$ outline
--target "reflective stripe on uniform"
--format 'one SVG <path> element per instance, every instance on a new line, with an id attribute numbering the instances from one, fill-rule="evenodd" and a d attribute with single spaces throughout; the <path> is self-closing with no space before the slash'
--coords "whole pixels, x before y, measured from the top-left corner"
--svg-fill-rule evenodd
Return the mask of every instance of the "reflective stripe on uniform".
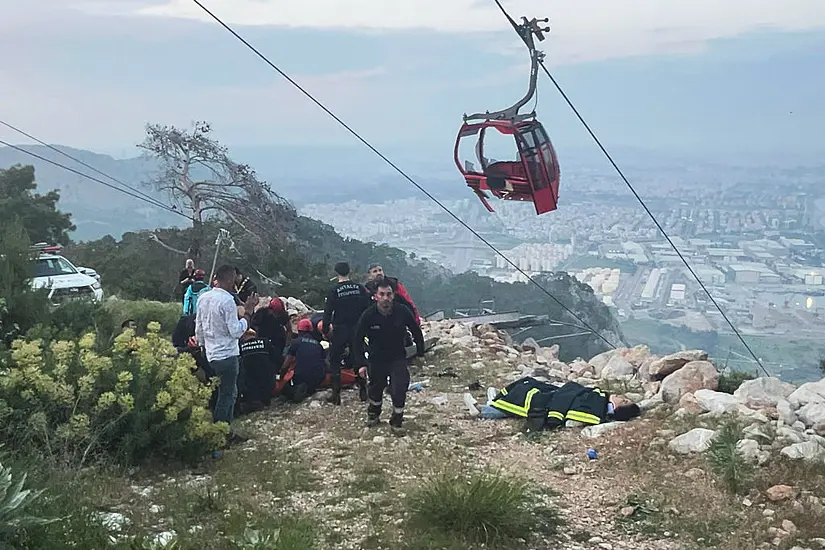
<path id="1" fill-rule="evenodd" d="M 579 411 L 574 411 L 572 410 L 567 412 L 566 419 L 571 420 L 582 422 L 588 424 L 600 424 L 601 420 L 598 416 L 591 414 Z"/>
<path id="2" fill-rule="evenodd" d="M 524 407 L 522 406 L 508 402 L 502 399 L 494 400 L 491 405 L 505 412 L 509 412 L 518 416 L 527 417 L 533 396 L 540 391 L 538 388 L 533 388 L 528 391 L 525 397 Z M 506 396 L 506 391 L 502 389 L 502 394 Z"/>

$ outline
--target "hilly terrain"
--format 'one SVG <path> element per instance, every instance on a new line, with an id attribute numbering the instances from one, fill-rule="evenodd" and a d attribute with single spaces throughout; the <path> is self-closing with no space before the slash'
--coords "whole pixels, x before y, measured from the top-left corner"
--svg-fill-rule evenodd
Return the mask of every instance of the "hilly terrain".
<path id="1" fill-rule="evenodd" d="M 66 541 L 85 547 L 126 549 L 189 548 L 290 550 L 337 549 L 465 550 L 488 547 L 582 550 L 820 549 L 825 542 L 825 487 L 823 483 L 825 380 L 796 387 L 772 378 L 736 379 L 719 372 L 700 349 L 662 357 L 651 355 L 647 347 L 623 348 L 583 360 L 558 361 L 559 346 L 514 345 L 508 335 L 488 326 L 446 321 L 424 324 L 425 335 L 440 339 L 430 354 L 415 362 L 405 416 L 406 435 L 395 437 L 385 424 L 364 428 L 364 407 L 353 390 L 344 392 L 342 407 L 333 408 L 322 391 L 299 405 L 282 402 L 238 420 L 247 441 L 230 447 L 220 458 L 189 467 L 149 465 L 122 471 L 101 465 L 78 471 L 32 472 L 34 484 L 51 484 L 50 498 L 30 508 L 37 516 L 64 515 L 59 537 L 54 526 L 32 534 L 24 548 L 56 549 Z M 624 395 L 641 406 L 641 418 L 586 427 L 570 420 L 557 431 L 525 433 L 523 419 L 482 419 L 481 407 L 491 399 L 487 394 L 526 376 L 558 385 L 570 381 Z"/>

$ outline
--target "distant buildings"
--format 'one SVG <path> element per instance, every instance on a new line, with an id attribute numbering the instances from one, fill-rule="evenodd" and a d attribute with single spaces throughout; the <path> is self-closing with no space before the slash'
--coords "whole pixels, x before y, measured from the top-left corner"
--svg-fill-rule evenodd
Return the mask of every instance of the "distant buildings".
<path id="1" fill-rule="evenodd" d="M 742 284 L 777 284 L 781 283 L 781 278 L 779 275 L 763 264 L 752 262 L 728 265 L 728 270 L 730 281 Z"/>
<path id="2" fill-rule="evenodd" d="M 560 263 L 568 259 L 573 252 L 573 247 L 570 243 L 565 245 L 546 243 L 547 244 L 523 243 L 503 253 L 522 270 L 530 272 L 554 272 Z M 507 271 L 516 271 L 514 267 L 500 256 L 496 256 L 496 269 Z"/>

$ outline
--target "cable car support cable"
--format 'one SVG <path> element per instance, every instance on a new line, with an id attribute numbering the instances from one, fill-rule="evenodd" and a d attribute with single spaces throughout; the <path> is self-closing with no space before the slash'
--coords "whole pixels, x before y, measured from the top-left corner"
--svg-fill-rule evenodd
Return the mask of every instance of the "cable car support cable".
<path id="1" fill-rule="evenodd" d="M 93 176 L 84 173 L 53 160 L 47 158 L 18 146 L 14 145 L 0 139 L 0 144 L 30 156 L 51 164 L 57 167 L 103 185 L 117 191 L 125 194 L 154 206 L 183 217 L 192 222 L 192 218 L 177 210 L 156 200 L 150 200 L 145 197 L 123 189 Z M 109 177 L 115 181 L 114 178 Z"/>
<path id="2" fill-rule="evenodd" d="M 61 150 L 54 146 L 45 142 L 17 127 L 0 119 L 0 124 L 18 133 L 67 158 L 76 162 L 81 165 L 106 178 L 143 197 L 148 201 L 162 208 L 171 208 L 170 206 L 130 185 L 127 184 L 121 180 L 116 178 Z"/>
<path id="3" fill-rule="evenodd" d="M 199 0 L 191 0 L 200 8 L 262 60 L 350 133 L 403 177 L 477 238 L 497 254 L 569 314 L 582 323 L 582 329 L 590 332 L 607 344 L 611 349 L 616 349 L 616 346 L 582 319 L 574 312 L 500 251 L 491 243 L 461 219 L 393 162 L 292 78 L 227 24 L 212 12 Z"/>
<path id="4" fill-rule="evenodd" d="M 623 181 L 676 253 L 719 312 L 757 364 L 767 376 L 771 376 L 762 363 L 704 284 L 643 200 L 634 188 L 628 179 L 594 132 L 545 65 L 542 57 L 538 62 L 544 73 L 550 80 L 613 167 Z M 518 25 L 507 12 L 499 0 L 494 1 L 505 17 L 521 36 Z"/>

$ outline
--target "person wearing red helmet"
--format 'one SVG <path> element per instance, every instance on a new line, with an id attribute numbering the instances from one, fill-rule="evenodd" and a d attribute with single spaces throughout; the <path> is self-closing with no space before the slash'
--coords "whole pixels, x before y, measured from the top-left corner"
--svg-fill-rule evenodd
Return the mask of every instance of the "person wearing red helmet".
<path id="1" fill-rule="evenodd" d="M 283 352 L 286 345 L 286 326 L 288 319 L 281 298 L 275 297 L 268 302 L 267 307 L 258 309 L 250 318 L 250 327 L 255 334 L 241 343 L 241 362 L 243 375 L 240 380 L 240 389 L 242 400 L 250 411 L 270 405 L 272 390 L 276 382 L 276 376 L 283 364 Z"/>
<path id="2" fill-rule="evenodd" d="M 183 303 L 183 311 L 182 316 L 195 315 L 197 312 L 197 302 L 200 296 L 209 290 L 209 286 L 205 282 L 205 271 L 201 269 L 194 270 L 193 277 L 192 275 L 193 280 L 186 290 Z"/>
<path id="3" fill-rule="evenodd" d="M 298 335 L 292 342 L 287 354 L 291 361 L 295 363 L 292 381 L 282 390 L 295 403 L 300 402 L 308 396 L 313 394 L 322 383 L 326 375 L 326 351 L 312 334 L 313 330 L 312 322 L 308 319 L 301 319 L 297 325 Z"/>

